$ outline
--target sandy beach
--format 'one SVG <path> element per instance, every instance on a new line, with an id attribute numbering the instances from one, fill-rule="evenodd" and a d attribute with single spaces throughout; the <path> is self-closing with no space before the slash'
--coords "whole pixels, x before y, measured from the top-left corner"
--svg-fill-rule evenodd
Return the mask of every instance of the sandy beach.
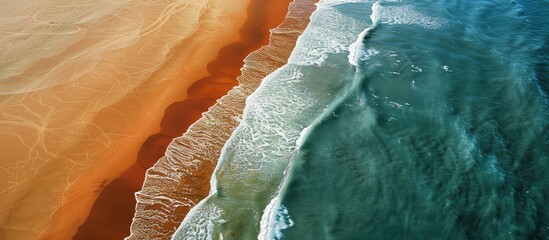
<path id="1" fill-rule="evenodd" d="M 207 64 L 208 75 L 195 81 L 188 89 L 185 100 L 173 103 L 168 106 L 160 123 L 160 131 L 148 137 L 141 146 L 136 162 L 119 177 L 105 187 L 95 202 L 87 219 L 79 229 L 74 239 L 119 239 L 129 236 L 132 219 L 134 215 L 136 201 L 134 193 L 141 189 L 145 175 L 145 171 L 163 156 L 169 143 L 175 138 L 180 136 L 187 130 L 189 126 L 197 120 L 221 97 L 237 84 L 236 78 L 241 74 L 240 68 L 242 67 L 244 58 L 253 51 L 268 43 L 270 34 L 269 30 L 275 27 L 283 21 L 287 11 L 289 1 L 256 1 L 251 2 L 248 7 L 246 21 L 238 33 L 238 40 L 223 47 L 219 52 L 217 58 Z"/>
<path id="2" fill-rule="evenodd" d="M 0 78 L 0 196 L 0 239 L 71 239 L 86 218 L 94 201 L 105 186 L 134 164 L 141 147 L 148 137 L 161 131 L 161 122 L 165 111 L 172 103 L 182 101 L 188 97 L 185 93 L 195 81 L 210 75 L 206 66 L 216 58 L 220 49 L 240 39 L 238 32 L 246 20 L 248 1 L 225 3 L 221 0 L 176 2 L 168 1 L 143 2 L 121 1 L 89 1 L 84 4 L 78 1 L 69 1 L 60 6 L 55 2 L 8 1 L 0 11 L 4 24 L 0 28 L 0 50 L 2 71 Z"/>
<path id="3" fill-rule="evenodd" d="M 189 210 L 208 194 L 210 187 L 210 179 L 223 145 L 239 122 L 245 102 L 246 97 L 256 89 L 264 77 L 286 63 L 297 38 L 307 25 L 310 14 L 314 11 L 316 1 L 308 0 L 296 0 L 290 6 L 289 11 L 283 23 L 271 32 L 269 45 L 264 47 L 246 57 L 241 76 L 237 78 L 240 85 L 233 89 L 204 114 L 201 119 L 194 123 L 184 135 L 175 139 L 170 145 L 166 153 L 147 173 L 146 179 L 142 190 L 137 193 L 138 200 L 135 217 L 131 227 L 131 235 L 129 239 L 169 239 L 181 222 Z M 278 2 L 279 8 L 286 8 L 283 3 Z"/>

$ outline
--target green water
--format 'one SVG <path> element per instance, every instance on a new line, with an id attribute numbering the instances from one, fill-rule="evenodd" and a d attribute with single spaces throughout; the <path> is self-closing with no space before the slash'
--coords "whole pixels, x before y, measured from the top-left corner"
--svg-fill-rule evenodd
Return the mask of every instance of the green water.
<path id="1" fill-rule="evenodd" d="M 549 239 L 549 140 L 547 95 L 542 86 L 547 86 L 548 71 L 539 65 L 547 65 L 547 25 L 540 27 L 539 7 L 549 14 L 549 3 L 540 1 L 519 5 L 519 1 L 431 1 L 381 4 L 381 15 L 385 6 L 410 7 L 435 19 L 443 19 L 442 27 L 430 28 L 414 24 L 379 25 L 363 42 L 365 46 L 377 49 L 380 53 L 360 63 L 352 88 L 344 99 L 330 106 L 334 114 L 325 114 L 309 132 L 300 148 L 281 202 L 287 209 L 294 226 L 282 232 L 285 239 Z M 353 4 L 355 9 L 368 3 Z M 545 32 L 535 28 L 545 28 Z"/>
<path id="2" fill-rule="evenodd" d="M 172 239 L 343 239 L 549 239 L 549 118 L 548 114 L 549 70 L 549 1 L 492 0 L 370 1 L 322 0 L 286 65 L 265 79 L 260 87 L 248 100 L 241 123 L 224 147 L 213 177 L 211 195 L 190 212 Z"/>

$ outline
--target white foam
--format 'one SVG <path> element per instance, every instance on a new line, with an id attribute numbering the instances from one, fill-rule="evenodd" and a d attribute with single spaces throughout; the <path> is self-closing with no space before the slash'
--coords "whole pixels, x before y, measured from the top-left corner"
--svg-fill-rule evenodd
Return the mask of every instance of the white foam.
<path id="1" fill-rule="evenodd" d="M 365 47 L 363 43 L 364 38 L 374 29 L 376 28 L 380 20 L 380 6 L 379 2 L 375 2 L 372 6 L 372 13 L 370 16 L 372 22 L 371 26 L 363 30 L 358 36 L 355 42 L 349 46 L 349 53 L 348 57 L 349 63 L 355 66 L 358 66 L 362 56 L 367 56 L 367 51 L 366 53 Z"/>
<path id="2" fill-rule="evenodd" d="M 221 220 L 222 209 L 212 204 L 210 204 L 203 200 L 203 201 L 189 212 L 188 216 L 196 215 L 201 217 L 189 218 L 185 218 L 182 224 L 190 226 L 184 229 L 180 228 L 172 238 L 172 240 L 208 240 L 213 239 L 214 235 L 214 227 L 217 222 L 217 224 L 225 222 L 222 218 Z"/>
<path id="3" fill-rule="evenodd" d="M 411 71 L 414 72 L 420 73 L 424 71 L 423 70 L 421 67 L 414 65 L 412 65 L 411 68 L 412 68 Z"/>
<path id="4" fill-rule="evenodd" d="M 313 65 L 320 66 L 327 59 L 329 54 L 334 54 L 341 53 L 347 50 L 349 45 L 355 40 L 353 33 L 357 32 L 364 28 L 365 23 L 349 16 L 344 15 L 334 8 L 330 7 L 325 7 L 314 12 L 311 18 L 311 22 L 304 33 L 300 36 L 288 63 L 304 66 L 309 66 Z"/>
<path id="5" fill-rule="evenodd" d="M 304 128 L 301 132 L 299 137 L 296 142 L 296 146 L 298 147 L 302 145 L 301 144 L 303 140 L 303 139 L 309 130 L 309 127 L 305 127 L 307 128 Z"/>
<path id="6" fill-rule="evenodd" d="M 362 47 L 358 49 L 353 49 L 351 52 L 351 45 L 350 48 L 350 53 L 348 57 L 349 58 L 349 62 L 355 66 L 357 66 L 360 61 L 364 61 L 372 57 L 373 56 L 380 54 L 380 53 L 377 49 L 371 48 L 366 49 Z M 351 58 L 351 54 L 352 56 L 353 54 L 352 59 Z"/>
<path id="7" fill-rule="evenodd" d="M 453 70 L 447 65 L 445 65 L 441 67 L 445 72 L 453 72 Z"/>
<path id="8" fill-rule="evenodd" d="M 304 128 L 309 125 L 329 102 L 335 97 L 325 94 L 328 89 L 338 89 L 343 80 L 319 81 L 317 77 L 309 75 L 308 71 L 301 71 L 303 65 L 320 65 L 328 58 L 328 54 L 345 52 L 353 41 L 356 34 L 364 28 L 366 23 L 340 13 L 337 9 L 326 8 L 314 13 L 310 24 L 300 37 L 287 65 L 275 71 L 261 82 L 261 86 L 247 99 L 242 119 L 224 146 L 218 163 L 212 176 L 212 191 L 204 204 L 197 205 L 185 219 L 176 235 L 184 239 L 188 232 L 196 236 L 207 236 L 216 238 L 220 231 L 215 227 L 223 223 L 222 216 L 210 216 L 209 212 L 218 211 L 212 206 L 223 206 L 223 217 L 228 220 L 242 209 L 233 207 L 240 204 L 256 208 L 252 204 L 257 200 L 257 196 L 274 195 L 279 183 L 285 183 L 280 179 L 285 177 L 292 158 L 297 150 L 296 143 L 300 143 L 305 135 Z M 259 239 L 279 239 L 282 230 L 290 227 L 295 223 L 289 218 L 287 209 L 275 198 L 263 211 Z M 217 189 L 224 189 L 225 198 L 211 198 Z M 203 235 L 197 235 L 195 228 L 199 225 L 203 226 Z M 242 224 L 257 224 L 250 222 L 254 219 L 246 219 Z M 212 226 L 214 237 L 209 233 L 208 226 Z M 238 202 L 230 202 L 231 199 L 238 199 Z M 284 177 L 279 173 L 284 172 Z"/>
<path id="9" fill-rule="evenodd" d="M 279 197 L 277 196 L 271 200 L 271 201 L 264 210 L 260 224 L 260 232 L 258 236 L 258 240 L 277 240 L 281 239 L 283 235 L 282 230 L 292 227 L 294 224 L 290 217 L 287 209 L 282 205 L 280 205 Z"/>
<path id="10" fill-rule="evenodd" d="M 344 4 L 351 3 L 361 3 L 370 2 L 372 1 L 364 0 L 321 0 L 316 4 L 317 8 L 318 9 L 326 7 L 331 7 Z"/>
<path id="11" fill-rule="evenodd" d="M 445 19 L 432 17 L 429 16 L 416 10 L 411 6 L 382 6 L 382 13 L 380 17 L 383 24 L 396 25 L 418 25 L 425 28 L 430 29 L 438 29 L 442 27 L 448 23 Z"/>

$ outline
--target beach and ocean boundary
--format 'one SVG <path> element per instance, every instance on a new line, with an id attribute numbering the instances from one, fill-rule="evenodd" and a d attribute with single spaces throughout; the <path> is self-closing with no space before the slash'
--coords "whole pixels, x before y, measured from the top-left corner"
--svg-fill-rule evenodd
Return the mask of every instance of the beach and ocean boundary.
<path id="1" fill-rule="evenodd" d="M 175 139 L 170 145 L 165 156 L 156 163 L 154 167 L 148 170 L 145 182 L 142 190 L 136 194 L 138 201 L 136 212 L 132 226 L 132 235 L 127 239 L 139 239 L 148 238 L 169 239 L 175 231 L 189 210 L 208 194 L 210 186 L 210 179 L 224 144 L 238 124 L 244 107 L 246 98 L 258 87 L 264 77 L 286 63 L 298 37 L 308 24 L 310 15 L 315 9 L 314 0 L 296 0 L 290 4 L 288 13 L 283 23 L 275 29 L 271 30 L 270 44 L 247 56 L 242 72 L 242 76 L 238 77 L 239 85 L 218 101 L 216 105 L 209 109 L 202 118 L 191 126 L 185 135 Z"/>
<path id="2" fill-rule="evenodd" d="M 76 234 L 75 239 L 87 239 L 91 237 L 106 239 L 120 239 L 128 236 L 131 222 L 135 212 L 135 193 L 141 189 L 145 175 L 145 171 L 163 156 L 167 147 L 173 139 L 180 136 L 214 104 L 220 98 L 238 83 L 236 79 L 241 73 L 244 58 L 252 52 L 269 43 L 269 29 L 274 28 L 282 22 L 287 12 L 289 1 L 282 1 L 271 0 L 267 1 L 251 1 L 247 9 L 247 14 L 245 22 L 238 32 L 237 40 L 221 48 L 216 59 L 207 64 L 208 75 L 193 82 L 188 89 L 185 100 L 175 102 L 168 106 L 160 123 L 160 131 L 149 136 L 142 145 L 137 157 L 137 161 L 120 176 L 114 180 L 104 188 L 93 206 L 89 216 Z"/>

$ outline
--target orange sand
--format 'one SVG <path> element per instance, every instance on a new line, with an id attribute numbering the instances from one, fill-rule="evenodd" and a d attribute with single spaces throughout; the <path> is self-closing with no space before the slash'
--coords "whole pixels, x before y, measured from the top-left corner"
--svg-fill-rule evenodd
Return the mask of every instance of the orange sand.
<path id="1" fill-rule="evenodd" d="M 254 91 L 264 77 L 286 63 L 297 38 L 307 25 L 310 14 L 314 9 L 314 0 L 296 0 L 290 5 L 290 9 L 284 22 L 277 28 L 273 30 L 269 45 L 253 53 L 246 58 L 242 74 L 238 79 L 240 85 L 232 90 L 205 113 L 203 117 L 192 125 L 184 135 L 175 139 L 169 146 L 165 156 L 160 159 L 153 167 L 147 171 L 146 179 L 142 190 L 136 194 L 138 201 L 136 212 L 131 228 L 132 235 L 127 239 L 169 239 L 181 222 L 189 210 L 208 194 L 210 177 L 213 171 L 223 145 L 239 122 L 245 102 L 246 97 Z M 205 88 L 199 87 L 197 91 L 204 92 Z M 283 6 L 280 2 L 276 5 Z"/>
<path id="2" fill-rule="evenodd" d="M 103 187 L 135 162 L 137 153 L 146 138 L 158 130 L 165 109 L 171 104 L 185 98 L 187 90 L 195 80 L 209 75 L 205 66 L 215 58 L 222 47 L 239 39 L 237 32 L 244 23 L 248 1 L 198 0 L 184 1 L 160 0 L 151 2 L 82 0 L 54 1 L 11 0 L 2 2 L 0 33 L 0 160 L 0 239 L 70 239 L 87 216 L 90 208 Z"/>
<path id="3" fill-rule="evenodd" d="M 241 74 L 240 69 L 246 56 L 263 45 L 268 43 L 269 30 L 275 27 L 284 20 L 289 2 L 288 0 L 254 0 L 248 8 L 248 17 L 244 26 L 240 31 L 240 40 L 223 47 L 220 51 L 218 57 L 207 65 L 209 76 L 200 79 L 192 84 L 187 91 L 187 96 L 185 100 L 173 103 L 167 108 L 160 124 L 161 130 L 148 138 L 141 147 L 136 162 L 119 177 L 105 187 L 95 202 L 88 217 L 85 222 L 79 229 L 74 239 L 121 239 L 130 235 L 130 225 L 134 214 L 136 201 L 134 193 L 140 190 L 145 176 L 145 171 L 163 156 L 169 143 L 175 138 L 182 135 L 192 123 L 199 119 L 205 111 L 214 104 L 216 100 L 224 95 L 237 84 L 236 77 Z"/>

